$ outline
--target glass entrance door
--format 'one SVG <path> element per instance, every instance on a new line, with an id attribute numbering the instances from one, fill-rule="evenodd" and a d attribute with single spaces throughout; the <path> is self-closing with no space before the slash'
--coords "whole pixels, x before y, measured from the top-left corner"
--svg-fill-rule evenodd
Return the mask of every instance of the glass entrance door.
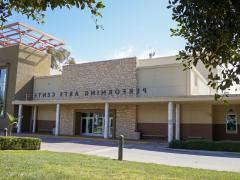
<path id="1" fill-rule="evenodd" d="M 100 118 L 96 113 L 93 124 L 93 134 L 100 135 L 104 134 L 103 133 L 103 124 L 104 120 L 101 116 Z"/>
<path id="2" fill-rule="evenodd" d="M 91 112 L 87 113 L 82 113 L 81 122 L 81 133 L 82 135 L 95 136 L 103 136 L 104 134 L 104 113 L 100 112 Z M 109 137 L 112 137 L 113 131 L 113 118 L 112 113 L 110 113 L 109 122 Z"/>

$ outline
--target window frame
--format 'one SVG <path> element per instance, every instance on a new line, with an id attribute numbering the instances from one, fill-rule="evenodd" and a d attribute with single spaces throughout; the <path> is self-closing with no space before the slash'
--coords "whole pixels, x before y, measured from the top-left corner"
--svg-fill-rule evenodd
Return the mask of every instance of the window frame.
<path id="1" fill-rule="evenodd" d="M 5 65 L 0 65 L 0 69 L 6 69 L 6 74 L 5 89 L 4 96 L 3 107 L 4 113 L 3 111 L 3 116 L 0 115 L 0 118 L 6 118 L 7 110 L 6 112 L 7 102 L 7 96 L 8 88 L 9 74 L 9 65 L 7 64 Z"/>
<path id="2" fill-rule="evenodd" d="M 238 121 L 237 114 L 233 112 L 228 112 L 226 115 L 225 123 L 226 129 L 226 134 L 238 134 Z M 234 115 L 235 116 L 236 124 L 236 131 L 229 131 L 227 127 L 227 120 L 229 115 Z"/>

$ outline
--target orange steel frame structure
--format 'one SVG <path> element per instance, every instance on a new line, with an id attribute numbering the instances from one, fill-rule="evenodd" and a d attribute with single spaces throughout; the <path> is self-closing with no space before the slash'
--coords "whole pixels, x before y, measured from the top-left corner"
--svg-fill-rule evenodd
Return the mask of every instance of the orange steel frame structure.
<path id="1" fill-rule="evenodd" d="M 0 47 L 7 47 L 11 46 L 15 44 L 22 44 L 35 49 L 37 50 L 44 51 L 50 48 L 54 48 L 59 46 L 64 45 L 64 41 L 60 40 L 53 36 L 47 34 L 27 25 L 19 22 L 17 22 L 4 26 L 0 31 Z"/>

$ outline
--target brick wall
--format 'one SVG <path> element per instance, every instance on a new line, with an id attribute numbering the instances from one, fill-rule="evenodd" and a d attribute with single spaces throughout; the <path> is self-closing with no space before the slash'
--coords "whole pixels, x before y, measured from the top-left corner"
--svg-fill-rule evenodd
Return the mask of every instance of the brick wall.
<path id="1" fill-rule="evenodd" d="M 78 97 L 74 96 L 64 96 L 59 98 L 73 99 L 80 98 L 87 98 L 100 99 L 98 98 L 104 99 L 126 97 L 136 97 L 136 94 L 129 95 L 129 93 L 124 94 L 123 91 L 124 89 L 128 90 L 129 89 L 136 89 L 136 58 L 127 58 L 125 59 L 121 59 L 105 61 L 95 62 L 80 64 L 64 66 L 63 70 L 62 79 L 62 85 L 60 89 L 64 92 L 75 91 L 80 92 Z M 92 96 L 85 96 L 84 92 L 94 90 L 115 90 L 117 89 L 121 90 L 121 93 L 117 95 L 113 92 L 112 96 L 107 93 L 107 94 L 103 96 L 102 95 L 96 96 L 98 95 Z"/>

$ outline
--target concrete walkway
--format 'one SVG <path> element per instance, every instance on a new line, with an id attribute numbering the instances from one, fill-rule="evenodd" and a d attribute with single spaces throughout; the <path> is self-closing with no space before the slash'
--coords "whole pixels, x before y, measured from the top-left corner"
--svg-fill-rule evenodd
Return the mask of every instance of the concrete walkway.
<path id="1" fill-rule="evenodd" d="M 205 169 L 225 171 L 229 171 L 240 172 L 240 153 L 220 152 L 204 151 L 182 150 L 175 150 L 167 148 L 167 144 L 154 142 L 137 142 L 131 141 L 125 143 L 124 154 L 124 160 L 142 162 L 162 164 L 174 166 L 188 167 Z M 118 142 L 114 140 L 109 140 L 86 138 L 55 137 L 51 136 L 39 136 L 43 140 L 41 149 L 45 150 L 61 152 L 66 152 L 81 153 L 85 154 L 111 158 L 117 159 L 117 151 L 118 153 L 117 144 Z"/>

